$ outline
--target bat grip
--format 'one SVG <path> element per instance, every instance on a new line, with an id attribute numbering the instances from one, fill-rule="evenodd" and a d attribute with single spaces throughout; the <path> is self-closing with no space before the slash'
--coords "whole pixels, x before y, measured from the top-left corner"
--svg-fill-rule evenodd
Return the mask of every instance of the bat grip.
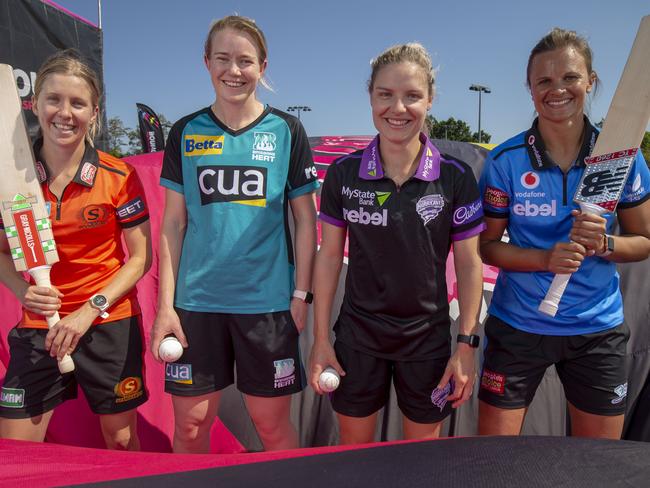
<path id="1" fill-rule="evenodd" d="M 51 265 L 43 265 L 27 270 L 34 280 L 37 286 L 42 287 L 52 288 L 50 277 Z M 58 368 L 62 375 L 73 371 L 75 367 L 72 358 L 67 353 L 58 363 Z M 46 318 L 49 329 L 52 328 L 61 319 L 57 311 L 51 316 Z"/>

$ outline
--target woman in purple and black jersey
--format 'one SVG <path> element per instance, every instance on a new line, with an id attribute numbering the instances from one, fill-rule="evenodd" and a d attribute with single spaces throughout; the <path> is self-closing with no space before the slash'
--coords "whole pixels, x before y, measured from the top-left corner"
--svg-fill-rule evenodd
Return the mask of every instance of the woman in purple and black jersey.
<path id="1" fill-rule="evenodd" d="M 487 343 L 479 393 L 480 405 L 479 432 L 485 435 L 519 435 L 526 411 L 547 368 L 554 364 L 567 396 L 573 436 L 621 438 L 628 381 L 624 363 L 629 332 L 623 321 L 622 300 L 615 263 L 643 260 L 650 254 L 650 173 L 640 151 L 633 164 L 616 212 L 622 235 L 611 236 L 614 216 L 581 213 L 572 199 L 585 168 L 584 160 L 592 150 L 598 133 L 584 114 L 585 102 L 599 81 L 592 67 L 592 53 L 586 41 L 574 32 L 556 28 L 538 42 L 530 54 L 527 70 L 527 82 L 538 116 L 530 129 L 512 138 L 493 150 L 487 160 L 481 180 L 487 229 L 481 236 L 481 253 L 486 262 L 501 268 L 492 299 L 486 329 Z M 572 274 L 554 318 L 543 314 L 537 310 L 549 287 L 554 274 Z M 506 228 L 510 242 L 501 241 Z"/>
<path id="2" fill-rule="evenodd" d="M 331 365 L 343 376 L 340 386 L 332 395 L 332 405 L 338 416 L 341 444 L 364 443 L 373 441 L 378 411 L 385 405 L 393 382 L 403 417 L 404 438 L 411 439 L 439 436 L 442 420 L 470 397 L 475 378 L 474 362 L 478 338 L 475 334 L 482 290 L 482 266 L 478 251 L 478 235 L 484 227 L 479 191 L 471 169 L 464 163 L 439 152 L 422 130 L 434 96 L 434 79 L 430 56 L 419 43 L 391 47 L 373 61 L 369 89 L 374 124 L 379 134 L 367 148 L 340 159 L 329 168 L 321 196 L 322 240 L 315 267 L 315 341 L 311 352 L 310 379 L 314 390 L 323 393 L 317 381 L 322 370 Z M 444 267 L 452 243 L 458 281 L 460 312 L 460 333 L 456 350 L 451 356 L 450 320 Z M 349 260 L 343 304 L 335 326 L 336 342 L 333 348 L 329 341 L 330 315 L 342 264 L 346 235 L 349 239 Z"/>

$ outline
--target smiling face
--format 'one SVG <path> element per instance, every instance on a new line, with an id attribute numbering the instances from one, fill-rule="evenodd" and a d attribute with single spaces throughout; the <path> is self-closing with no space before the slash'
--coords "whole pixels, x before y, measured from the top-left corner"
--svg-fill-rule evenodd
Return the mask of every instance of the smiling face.
<path id="1" fill-rule="evenodd" d="M 545 121 L 557 123 L 568 121 L 580 122 L 583 116 L 585 102 L 588 94 L 592 89 L 596 77 L 595 73 L 589 73 L 584 57 L 573 47 L 565 47 L 537 54 L 531 61 L 529 76 L 529 84 L 533 101 L 541 122 Z"/>
<path id="2" fill-rule="evenodd" d="M 33 111 L 38 118 L 45 145 L 53 144 L 58 147 L 76 147 L 83 142 L 91 124 L 95 122 L 98 112 L 97 102 L 93 100 L 91 89 L 83 78 L 73 75 L 55 73 L 48 75 L 33 102 Z"/>
<path id="3" fill-rule="evenodd" d="M 205 63 L 210 75 L 217 97 L 218 103 L 243 104 L 249 101 L 255 101 L 255 90 L 264 73 L 266 66 L 266 60 L 260 62 L 260 54 L 253 39 L 248 33 L 229 28 L 225 28 L 215 32 L 212 36 L 209 56 L 205 55 Z"/>
<path id="4" fill-rule="evenodd" d="M 423 68 L 412 62 L 400 62 L 386 65 L 378 71 L 372 85 L 370 96 L 372 111 L 373 121 L 382 141 L 389 141 L 395 144 L 405 145 L 417 140 L 422 129 L 426 115 L 431 107 L 432 99 L 427 81 L 427 76 Z"/>

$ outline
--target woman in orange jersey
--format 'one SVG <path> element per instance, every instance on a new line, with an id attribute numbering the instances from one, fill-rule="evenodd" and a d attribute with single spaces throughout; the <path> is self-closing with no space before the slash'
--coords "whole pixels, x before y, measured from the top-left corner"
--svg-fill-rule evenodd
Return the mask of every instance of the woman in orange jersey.
<path id="1" fill-rule="evenodd" d="M 34 89 L 33 108 L 40 125 L 40 134 L 34 144 L 37 170 L 47 205 L 60 261 L 53 266 L 51 276 L 55 288 L 39 287 L 25 281 L 22 274 L 15 272 L 7 238 L 3 232 L 0 238 L 0 281 L 12 291 L 24 306 L 21 322 L 9 334 L 10 360 L 1 393 L 0 410 L 0 437 L 42 442 L 54 408 L 67 399 L 76 397 L 77 383 L 82 389 L 92 410 L 99 415 L 101 430 L 108 448 L 139 450 L 136 428 L 136 407 L 146 401 L 147 396 L 143 383 L 142 343 L 139 308 L 134 286 L 150 266 L 151 254 L 149 221 L 142 185 L 134 169 L 127 164 L 95 149 L 91 139 L 98 132 L 100 88 L 97 76 L 80 58 L 77 52 L 68 50 L 55 54 L 46 61 L 39 71 Z M 75 365 L 74 373 L 61 374 L 56 363 L 70 353 Z M 48 331 L 45 318 L 60 313 L 61 319 Z M 129 257 L 127 261 L 121 242 L 123 235 Z"/>

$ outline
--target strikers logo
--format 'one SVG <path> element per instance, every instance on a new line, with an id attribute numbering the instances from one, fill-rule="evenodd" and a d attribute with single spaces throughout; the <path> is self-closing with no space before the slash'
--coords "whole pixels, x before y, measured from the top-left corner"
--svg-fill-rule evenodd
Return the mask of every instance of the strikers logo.
<path id="1" fill-rule="evenodd" d="M 140 377 L 127 377 L 121 381 L 115 386 L 114 391 L 116 396 L 115 403 L 122 403 L 141 397 L 144 393 L 142 385 L 142 381 Z"/>
<path id="2" fill-rule="evenodd" d="M 108 213 L 106 209 L 103 205 L 88 205 L 82 209 L 81 213 L 83 224 L 79 227 L 83 229 L 98 227 L 106 224 L 108 220 Z"/>
<path id="3" fill-rule="evenodd" d="M 529 171 L 521 175 L 520 181 L 523 187 L 530 190 L 537 188 L 539 186 L 540 180 L 539 175 L 533 171 Z"/>
<path id="4" fill-rule="evenodd" d="M 238 204 L 262 207 L 266 207 L 267 185 L 267 169 L 263 167 L 239 166 L 211 166 L 202 166 L 197 168 L 197 177 L 201 195 L 201 205 L 228 202 Z"/>

